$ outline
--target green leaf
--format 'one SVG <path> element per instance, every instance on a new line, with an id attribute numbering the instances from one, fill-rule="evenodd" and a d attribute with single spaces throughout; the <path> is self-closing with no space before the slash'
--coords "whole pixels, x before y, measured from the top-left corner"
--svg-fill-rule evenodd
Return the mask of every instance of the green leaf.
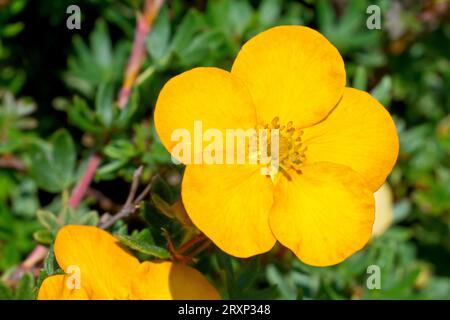
<path id="1" fill-rule="evenodd" d="M 236 288 L 238 292 L 243 292 L 250 288 L 255 282 L 257 279 L 259 275 L 259 259 L 260 258 L 256 257 L 247 262 L 246 263 L 243 268 L 241 268 L 240 272 L 238 275 L 236 283 Z"/>
<path id="2" fill-rule="evenodd" d="M 0 282 L 0 300 L 12 300 L 14 297 L 13 293 L 10 287 L 9 287 L 1 281 Z"/>
<path id="3" fill-rule="evenodd" d="M 35 286 L 35 280 L 33 275 L 29 272 L 25 272 L 22 277 L 16 289 L 15 298 L 18 300 L 34 300 L 35 298 L 34 290 Z"/>
<path id="4" fill-rule="evenodd" d="M 149 37 L 148 36 L 147 47 L 148 51 L 152 57 L 155 61 L 160 62 L 166 58 L 170 52 L 170 48 L 169 43 L 171 30 L 170 25 L 168 9 L 167 5 L 162 7 L 159 13 Z"/>
<path id="5" fill-rule="evenodd" d="M 60 178 L 57 171 L 55 169 L 50 151 L 40 146 L 33 145 L 29 150 L 31 158 L 30 174 L 36 182 L 40 188 L 49 192 L 53 193 L 57 193 L 62 191 L 62 186 Z"/>
<path id="6" fill-rule="evenodd" d="M 94 112 L 90 109 L 85 100 L 77 96 L 73 97 L 73 103 L 71 107 L 68 108 L 69 121 L 76 126 L 82 130 L 88 132 L 98 134 L 102 133 L 103 131 L 102 127 L 98 125 L 96 121 Z"/>
<path id="7" fill-rule="evenodd" d="M 153 204 L 161 213 L 170 218 L 172 218 L 176 215 L 175 214 L 172 210 L 169 204 L 162 199 L 161 197 L 156 194 L 152 193 L 154 194 L 151 194 L 151 199 Z"/>
<path id="8" fill-rule="evenodd" d="M 380 102 L 385 107 L 389 105 L 391 98 L 392 81 L 390 76 L 386 75 L 381 80 L 378 84 L 371 92 L 372 96 Z"/>
<path id="9" fill-rule="evenodd" d="M 148 244 L 154 244 L 154 240 L 152 235 L 149 229 L 144 229 L 140 231 L 133 233 L 132 237 L 137 240 L 140 241 L 144 242 Z"/>
<path id="10" fill-rule="evenodd" d="M 109 32 L 106 23 L 102 20 L 98 20 L 95 26 L 94 32 L 90 35 L 90 42 L 94 57 L 98 65 L 99 65 L 106 69 L 111 65 L 112 61 L 112 47 Z"/>
<path id="11" fill-rule="evenodd" d="M 38 220 L 40 224 L 48 230 L 52 232 L 54 232 L 60 228 L 60 224 L 59 224 L 55 215 L 51 212 L 42 210 L 38 210 L 36 214 Z"/>
<path id="12" fill-rule="evenodd" d="M 247 0 L 237 0 L 230 5 L 229 12 L 229 22 L 233 30 L 231 31 L 236 35 L 241 36 L 248 26 L 251 20 L 253 12 L 253 9 Z"/>
<path id="13" fill-rule="evenodd" d="M 263 0 L 260 5 L 258 10 L 259 16 L 259 20 L 262 26 L 267 27 L 265 26 L 270 26 L 276 23 L 277 19 L 279 19 L 281 11 L 281 4 L 279 0 Z"/>
<path id="14" fill-rule="evenodd" d="M 115 122 L 116 127 L 121 128 L 125 128 L 131 124 L 132 122 L 133 117 L 138 109 L 139 103 L 139 92 L 137 89 L 133 89 L 133 91 L 131 95 L 131 97 L 128 101 L 127 105 L 121 110 L 119 115 Z"/>
<path id="15" fill-rule="evenodd" d="M 113 95 L 114 93 L 112 84 L 102 82 L 97 91 L 95 106 L 96 106 L 96 111 L 100 121 L 105 127 L 110 128 L 112 124 L 114 116 L 114 112 Z"/>
<path id="16" fill-rule="evenodd" d="M 165 249 L 142 241 L 133 237 L 125 235 L 115 235 L 121 243 L 130 248 L 139 252 L 149 255 L 154 256 L 161 259 L 167 259 L 170 257 L 170 253 Z"/>
<path id="17" fill-rule="evenodd" d="M 118 170 L 124 166 L 127 162 L 127 160 L 115 160 L 102 166 L 98 169 L 96 173 L 97 177 L 102 178 L 102 179 L 108 175 Z"/>
<path id="18" fill-rule="evenodd" d="M 77 215 L 80 217 L 77 219 L 78 224 L 82 225 L 86 225 L 95 226 L 98 224 L 99 220 L 99 216 L 97 212 L 98 211 L 91 211 L 81 214 Z"/>
<path id="19" fill-rule="evenodd" d="M 316 11 L 318 23 L 319 26 L 321 31 L 328 32 L 328 31 L 333 29 L 335 18 L 334 10 L 331 3 L 329 1 L 325 0 L 318 0 L 316 6 Z"/>
<path id="20" fill-rule="evenodd" d="M 188 46 L 192 39 L 196 33 L 200 28 L 202 26 L 200 14 L 194 10 L 190 10 L 184 17 L 176 32 L 174 37 L 172 41 L 171 48 L 176 52 L 181 52 L 187 46 Z"/>
<path id="21" fill-rule="evenodd" d="M 65 189 L 71 186 L 73 180 L 73 176 L 76 162 L 76 151 L 75 147 L 74 142 L 70 134 L 65 129 L 61 129 L 52 136 L 51 140 L 53 147 L 52 155 L 53 161 L 53 166 L 55 171 L 57 172 L 60 183 L 62 189 Z"/>
<path id="22" fill-rule="evenodd" d="M 55 273 L 57 265 L 53 247 L 53 245 L 49 250 L 47 255 L 44 261 L 43 268 L 45 271 L 47 275 L 52 275 Z"/>
<path id="23" fill-rule="evenodd" d="M 214 30 L 210 30 L 201 33 L 195 36 L 192 40 L 187 46 L 183 48 L 178 50 L 178 54 L 180 58 L 182 65 L 187 66 L 197 65 L 202 63 L 212 51 L 220 45 L 224 40 L 224 36 L 221 32 Z"/>
<path id="24" fill-rule="evenodd" d="M 227 0 L 217 0 L 215 1 L 208 1 L 206 11 L 206 16 L 208 23 L 216 29 L 220 30 L 220 31 L 230 35 L 231 28 L 230 13 L 230 7 L 235 4 Z"/>
<path id="25" fill-rule="evenodd" d="M 358 66 L 355 71 L 355 74 L 353 80 L 353 87 L 360 90 L 364 90 L 364 92 L 367 88 L 367 72 L 365 68 L 361 66 Z"/>
<path id="26" fill-rule="evenodd" d="M 54 239 L 53 233 L 48 230 L 46 230 L 42 229 L 44 230 L 39 230 L 33 233 L 33 238 L 38 242 L 42 244 L 49 245 L 53 243 Z"/>

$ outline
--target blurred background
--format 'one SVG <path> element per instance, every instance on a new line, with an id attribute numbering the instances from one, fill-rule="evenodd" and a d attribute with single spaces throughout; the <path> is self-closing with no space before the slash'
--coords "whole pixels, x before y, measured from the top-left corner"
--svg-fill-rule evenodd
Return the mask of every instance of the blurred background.
<path id="1" fill-rule="evenodd" d="M 268 254 L 250 259 L 234 259 L 210 247 L 196 256 L 196 265 L 221 291 L 224 298 L 299 299 L 450 299 L 450 2 L 446 0 L 399 1 L 371 0 L 294 1 L 290 0 L 231 0 L 165 1 L 154 22 L 148 0 L 66 0 L 52 1 L 0 0 L 0 299 L 32 299 L 40 282 L 47 275 L 59 272 L 52 253 L 51 245 L 59 226 L 71 223 L 96 225 L 105 213 L 117 213 L 126 200 L 134 172 L 141 165 L 145 166 L 139 181 L 142 189 L 157 174 L 152 194 L 145 198 L 136 215 L 115 224 L 110 231 L 134 238 L 134 248 L 142 257 L 150 253 L 141 248 L 144 242 L 166 247 L 168 238 L 161 234 L 161 227 L 168 229 L 175 244 L 182 243 L 189 225 L 178 200 L 183 167 L 174 166 L 155 134 L 152 113 L 156 98 L 163 84 L 172 76 L 196 66 L 214 66 L 229 69 L 241 45 L 255 34 L 274 25 L 298 24 L 309 26 L 320 31 L 336 46 L 345 59 L 348 85 L 368 91 L 390 111 L 396 123 L 401 145 L 398 162 L 386 185 L 377 193 L 377 221 L 373 237 L 367 247 L 335 267 L 317 268 L 304 265 L 286 250 L 277 246 Z M 153 29 L 143 37 L 141 56 L 126 67 L 133 47 L 137 17 Z M 95 175 L 83 201 L 76 201 L 73 190 L 84 178 L 89 167 Z M 37 244 L 48 247 L 50 252 L 43 262 L 30 256 Z M 371 277 L 370 265 L 379 266 L 381 288 L 370 288 Z M 368 29 L 367 20 L 380 9 L 380 29 Z M 76 22 L 76 11 L 66 11 L 74 3 L 80 10 L 80 28 L 69 28 L 69 18 Z"/>

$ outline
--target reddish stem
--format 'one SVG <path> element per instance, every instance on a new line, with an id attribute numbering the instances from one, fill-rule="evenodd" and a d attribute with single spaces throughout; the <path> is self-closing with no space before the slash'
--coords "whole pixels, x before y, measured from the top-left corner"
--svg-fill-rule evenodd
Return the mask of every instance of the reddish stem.
<path id="1" fill-rule="evenodd" d="M 101 161 L 100 155 L 93 154 L 90 158 L 88 162 L 86 170 L 82 178 L 73 190 L 70 198 L 69 199 L 69 207 L 76 208 L 81 201 L 85 195 L 90 184 Z"/>
<path id="2" fill-rule="evenodd" d="M 145 56 L 145 52 L 146 48 L 145 43 L 154 21 L 164 0 L 146 0 L 145 3 L 143 13 L 139 15 L 136 27 L 132 51 L 128 61 L 124 76 L 124 81 L 121 89 L 119 93 L 118 104 L 119 108 L 124 108 L 128 101 L 131 93 L 132 87 L 137 77 Z"/>

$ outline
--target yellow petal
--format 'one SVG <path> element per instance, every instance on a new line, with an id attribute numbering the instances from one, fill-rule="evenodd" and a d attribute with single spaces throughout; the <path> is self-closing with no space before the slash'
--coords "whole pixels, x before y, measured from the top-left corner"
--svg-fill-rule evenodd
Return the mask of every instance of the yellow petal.
<path id="1" fill-rule="evenodd" d="M 188 214 L 194 224 L 221 249 L 231 255 L 238 257 L 248 257 L 270 250 L 275 242 L 268 223 L 268 214 L 273 201 L 272 184 L 269 178 L 261 174 L 259 167 L 248 165 L 191 165 L 186 168 L 182 184 L 182 198 Z"/>
<path id="2" fill-rule="evenodd" d="M 291 174 L 291 180 L 281 177 L 276 185 L 274 205 L 270 215 L 270 225 L 275 236 L 280 243 L 292 250 L 304 263 L 316 266 L 325 266 L 337 264 L 364 246 L 370 237 L 374 218 L 374 201 L 373 196 L 362 177 L 347 167 L 330 163 L 318 163 L 302 167 L 302 174 Z"/>
<path id="3" fill-rule="evenodd" d="M 132 287 L 132 293 L 131 298 L 141 300 L 219 300 L 220 296 L 217 291 L 200 272 L 192 268 L 182 264 L 167 262 L 151 262 L 147 261 L 142 263 L 137 276 L 133 282 Z"/>
<path id="4" fill-rule="evenodd" d="M 81 287 L 85 289 L 91 299 L 125 299 L 128 297 L 132 278 L 139 265 L 138 260 L 120 246 L 116 239 L 108 233 L 96 227 L 70 225 L 62 228 L 58 233 L 54 247 L 56 259 L 61 268 L 66 272 L 71 272 L 79 271 Z"/>
<path id="5" fill-rule="evenodd" d="M 255 110 L 249 92 L 239 79 L 232 76 L 229 72 L 215 68 L 195 68 L 173 78 L 166 83 L 159 95 L 156 105 L 154 116 L 156 130 L 163 144 L 169 152 L 182 162 L 187 163 L 173 153 L 174 147 L 180 142 L 187 142 L 179 137 L 172 137 L 175 129 L 185 129 L 191 135 L 191 156 L 198 154 L 201 150 L 194 150 L 194 139 L 200 138 L 202 142 L 202 133 L 211 128 L 219 130 L 225 138 L 225 130 L 239 128 L 245 129 L 254 128 L 256 124 Z M 194 121 L 201 121 L 200 135 L 194 132 Z M 208 144 L 204 141 L 203 145 Z"/>
<path id="6" fill-rule="evenodd" d="M 85 290 L 81 287 L 77 288 L 70 285 L 70 280 L 68 276 L 62 275 L 55 275 L 46 278 L 42 283 L 38 295 L 38 300 L 88 300 L 89 298 Z"/>
<path id="7" fill-rule="evenodd" d="M 258 121 L 268 124 L 274 117 L 279 116 L 281 124 L 293 121 L 295 126 L 303 127 L 312 125 L 323 119 L 339 101 L 345 85 L 345 71 L 343 61 L 338 51 L 326 38 L 316 31 L 307 27 L 299 26 L 278 26 L 263 32 L 248 41 L 241 49 L 233 65 L 231 72 L 243 80 L 247 86 L 253 98 L 257 111 Z"/>
<path id="8" fill-rule="evenodd" d="M 392 222 L 393 216 L 393 198 L 391 189 L 387 183 L 382 185 L 382 187 L 374 193 L 375 201 L 375 220 L 372 231 L 372 236 L 375 237 L 380 235 L 384 233 L 388 229 Z"/>
<path id="9" fill-rule="evenodd" d="M 338 105 L 323 122 L 304 130 L 303 140 L 307 147 L 306 156 L 307 163 L 311 163 L 323 161 L 331 162 L 347 166 L 359 173 L 366 179 L 372 191 L 376 191 L 383 183 L 395 164 L 398 155 L 399 145 L 395 125 L 390 115 L 383 106 L 366 92 L 351 88 L 346 88 L 342 99 Z"/>

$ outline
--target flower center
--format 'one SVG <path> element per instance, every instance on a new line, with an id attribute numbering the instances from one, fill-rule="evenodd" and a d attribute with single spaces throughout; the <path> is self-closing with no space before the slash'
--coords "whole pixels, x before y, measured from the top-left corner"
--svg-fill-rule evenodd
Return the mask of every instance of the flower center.
<path id="1" fill-rule="evenodd" d="M 291 174 L 296 173 L 301 174 L 301 167 L 305 160 L 305 154 L 307 147 L 302 141 L 303 129 L 294 127 L 293 122 L 291 121 L 284 125 L 280 124 L 279 117 L 275 117 L 271 122 L 260 127 L 268 132 L 267 137 L 267 151 L 272 160 L 268 167 L 272 180 L 278 171 L 290 178 Z M 278 152 L 276 152 L 276 147 L 272 148 L 274 143 L 278 143 Z M 278 168 L 273 168 L 274 161 L 277 164 Z"/>

